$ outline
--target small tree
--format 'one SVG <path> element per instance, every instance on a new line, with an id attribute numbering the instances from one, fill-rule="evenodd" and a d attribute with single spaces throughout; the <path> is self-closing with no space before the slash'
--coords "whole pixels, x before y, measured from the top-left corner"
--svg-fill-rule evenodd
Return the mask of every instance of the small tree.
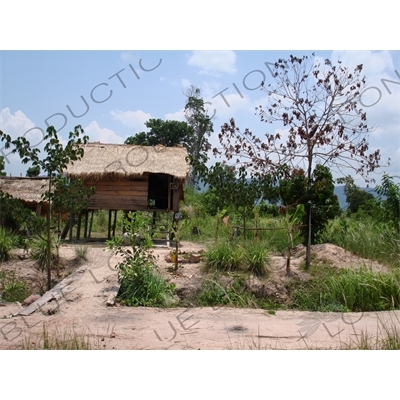
<path id="1" fill-rule="evenodd" d="M 295 209 L 289 209 L 284 218 L 284 223 L 286 228 L 287 234 L 287 246 L 286 269 L 286 276 L 290 276 L 291 272 L 290 261 L 291 263 L 291 250 L 293 247 L 293 239 L 292 234 L 297 225 L 300 225 L 305 215 L 305 208 L 303 204 L 298 204 Z"/>
<path id="2" fill-rule="evenodd" d="M 378 187 L 377 185 L 375 189 L 378 194 L 387 198 L 383 203 L 384 208 L 387 220 L 388 219 L 392 222 L 396 232 L 398 235 L 400 232 L 400 184 L 395 184 L 392 177 L 385 173 L 382 178 L 382 183 Z"/>
<path id="3" fill-rule="evenodd" d="M 5 142 L 5 148 L 10 148 L 12 144 L 14 146 L 13 153 L 18 153 L 23 164 L 31 162 L 34 169 L 38 167 L 48 176 L 48 189 L 44 195 L 43 200 L 47 200 L 49 205 L 47 210 L 46 225 L 46 233 L 47 255 L 47 261 L 46 265 L 47 275 L 47 289 L 51 290 L 51 258 L 52 242 L 51 221 L 52 205 L 54 198 L 54 187 L 53 182 L 57 176 L 61 176 L 63 172 L 69 164 L 81 159 L 84 153 L 82 145 L 88 143 L 89 137 L 84 134 L 82 127 L 78 124 L 69 135 L 69 140 L 65 147 L 62 144 L 54 127 L 50 126 L 47 130 L 43 139 L 46 143 L 44 147 L 45 157 L 40 160 L 40 149 L 37 147 L 31 147 L 30 142 L 24 137 L 20 137 L 14 140 L 9 136 L 0 131 L 0 139 Z"/>
<path id="4" fill-rule="evenodd" d="M 359 188 L 355 183 L 353 178 L 349 174 L 348 176 L 337 179 L 337 184 L 344 184 L 344 193 L 346 196 L 346 201 L 348 204 L 347 210 L 348 214 L 355 213 L 360 209 L 368 207 L 374 199 L 373 194 Z"/>
<path id="5" fill-rule="evenodd" d="M 269 124 L 280 123 L 284 130 L 280 132 L 266 133 L 264 139 L 248 130 L 241 132 L 233 119 L 223 125 L 219 137 L 222 149 L 214 149 L 214 154 L 224 155 L 229 160 L 236 157 L 248 167 L 264 172 L 275 173 L 284 167 L 287 177 L 294 168 L 305 169 L 308 183 L 311 184 L 313 171 L 317 163 L 335 169 L 351 168 L 368 182 L 370 173 L 380 166 L 380 150 L 368 154 L 368 129 L 366 114 L 359 106 L 360 95 L 365 87 L 366 81 L 362 74 L 362 64 L 351 70 L 338 61 L 336 66 L 328 59 L 322 65 L 313 55 L 310 59 L 307 55 L 301 58 L 290 56 L 287 60 L 279 59 L 272 68 L 273 83 L 262 88 L 268 96 L 266 106 L 261 105 L 256 108 L 261 120 Z M 307 207 L 307 214 L 311 210 Z"/>
<path id="6" fill-rule="evenodd" d="M 194 186 L 198 181 L 205 167 L 208 160 L 208 152 L 211 148 L 211 145 L 208 139 L 213 129 L 213 125 L 210 118 L 207 113 L 201 93 L 201 89 L 191 86 L 186 93 L 187 99 L 185 107 L 185 117 L 189 125 L 192 129 L 192 133 L 187 147 L 190 160 L 191 168 L 188 180 L 189 186 Z"/>

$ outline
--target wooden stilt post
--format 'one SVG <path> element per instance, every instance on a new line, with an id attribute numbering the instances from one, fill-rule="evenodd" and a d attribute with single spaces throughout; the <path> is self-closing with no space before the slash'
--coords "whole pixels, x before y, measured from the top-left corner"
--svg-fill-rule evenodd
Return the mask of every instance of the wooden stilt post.
<path id="1" fill-rule="evenodd" d="M 127 219 L 128 215 L 128 211 L 124 211 L 124 221 Z M 122 233 L 124 234 L 126 232 L 126 228 L 124 223 L 123 224 L 123 228 Z"/>
<path id="2" fill-rule="evenodd" d="M 91 216 L 89 228 L 89 234 L 88 236 L 90 239 L 91 235 L 93 220 L 94 210 L 91 210 Z"/>
<path id="3" fill-rule="evenodd" d="M 108 240 L 112 239 L 111 238 L 111 224 L 112 210 L 109 210 L 108 228 Z"/>
<path id="4" fill-rule="evenodd" d="M 117 210 L 115 210 L 114 213 L 113 229 L 113 237 L 115 237 L 116 225 Z"/>
<path id="5" fill-rule="evenodd" d="M 78 240 L 80 240 L 81 225 L 82 219 L 82 215 L 81 211 L 78 215 L 77 225 L 77 229 L 76 238 Z"/>
<path id="6" fill-rule="evenodd" d="M 73 215 L 74 217 L 73 213 L 70 213 L 69 222 L 69 238 L 70 242 L 72 242 L 73 236 L 72 230 L 73 226 Z"/>
<path id="7" fill-rule="evenodd" d="M 88 228 L 88 218 L 89 214 L 88 210 L 85 210 L 85 216 L 84 233 L 84 238 L 87 238 Z"/>

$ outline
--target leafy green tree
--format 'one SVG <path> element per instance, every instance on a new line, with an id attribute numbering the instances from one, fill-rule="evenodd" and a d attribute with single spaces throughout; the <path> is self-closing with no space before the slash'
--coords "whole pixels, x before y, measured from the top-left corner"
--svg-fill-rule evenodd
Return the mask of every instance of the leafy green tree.
<path id="1" fill-rule="evenodd" d="M 181 121 L 165 121 L 161 119 L 151 119 L 144 124 L 151 130 L 148 132 L 141 132 L 133 136 L 127 138 L 124 143 L 126 144 L 137 145 L 152 146 L 161 145 L 170 147 L 182 144 L 187 148 L 193 132 L 192 128 L 185 122 Z"/>
<path id="2" fill-rule="evenodd" d="M 327 166 L 317 165 L 313 172 L 311 184 L 309 184 L 305 171 L 301 169 L 294 170 L 291 177 L 286 179 L 280 180 L 279 189 L 282 204 L 290 208 L 294 209 L 300 204 L 307 205 L 312 204 L 311 233 L 311 244 L 314 244 L 318 235 L 325 227 L 328 221 L 341 213 L 339 202 L 337 197 L 334 193 L 334 184 L 331 172 Z M 309 214 L 305 213 L 303 216 L 303 224 L 301 230 L 304 239 L 304 243 L 307 244 L 309 232 L 309 226 L 308 222 Z"/>
<path id="3" fill-rule="evenodd" d="M 211 149 L 211 145 L 208 139 L 213 131 L 213 125 L 205 107 L 204 101 L 201 95 L 201 89 L 191 86 L 186 94 L 187 100 L 185 107 L 185 117 L 189 125 L 192 129 L 192 133 L 187 147 L 191 165 L 191 170 L 189 175 L 188 184 L 194 186 L 201 177 L 202 173 L 209 158 L 207 152 Z"/>
<path id="4" fill-rule="evenodd" d="M 244 232 L 246 228 L 246 221 L 248 217 L 253 211 L 256 202 L 262 198 L 268 199 L 272 197 L 274 189 L 273 184 L 273 179 L 267 175 L 263 176 L 259 174 L 248 175 L 245 166 L 237 168 L 219 163 L 217 163 L 208 169 L 207 175 L 204 179 L 211 189 L 215 190 L 222 204 L 232 208 L 242 216 Z"/>
<path id="5" fill-rule="evenodd" d="M 383 202 L 384 212 L 386 216 L 386 219 L 392 222 L 397 234 L 400 234 L 400 183 L 395 184 L 392 177 L 387 174 L 383 174 L 381 185 L 376 186 L 375 190 L 379 195 L 387 197 L 385 198 L 387 199 Z"/>
<path id="6" fill-rule="evenodd" d="M 26 174 L 27 177 L 35 177 L 39 176 L 41 171 L 40 170 L 40 166 L 36 165 L 38 166 L 34 166 L 27 169 Z"/>
<path id="7" fill-rule="evenodd" d="M 5 148 L 9 148 L 14 145 L 13 153 L 18 153 L 23 164 L 31 162 L 34 169 L 38 167 L 48 176 L 48 189 L 44 195 L 44 200 L 48 201 L 48 207 L 46 221 L 46 238 L 42 238 L 46 240 L 47 248 L 47 262 L 46 266 L 47 274 L 47 289 L 51 290 L 51 262 L 52 256 L 51 252 L 52 248 L 51 215 L 55 188 L 53 183 L 57 176 L 61 176 L 63 172 L 69 164 L 81 159 L 85 153 L 82 145 L 88 143 L 89 137 L 84 134 L 82 127 L 78 124 L 69 135 L 69 140 L 64 147 L 54 127 L 50 126 L 47 130 L 43 140 L 46 143 L 44 147 L 44 158 L 40 158 L 41 150 L 37 147 L 31 147 L 30 142 L 24 137 L 20 137 L 14 140 L 8 135 L 0 131 L 0 139 L 5 142 Z"/>
<path id="8" fill-rule="evenodd" d="M 353 178 L 349 175 L 343 178 L 339 178 L 337 181 L 338 184 L 344 184 L 344 192 L 346 196 L 346 201 L 348 204 L 347 212 L 350 214 L 356 213 L 359 209 L 369 209 L 372 202 L 375 198 L 372 194 L 366 191 L 359 188 L 355 183 Z"/>
<path id="9" fill-rule="evenodd" d="M 209 188 L 209 189 L 200 193 L 200 197 L 201 203 L 206 213 L 211 216 L 216 216 L 219 210 L 223 210 L 225 208 L 229 205 L 225 203 L 227 201 L 220 197 L 218 191 L 214 188 Z"/>

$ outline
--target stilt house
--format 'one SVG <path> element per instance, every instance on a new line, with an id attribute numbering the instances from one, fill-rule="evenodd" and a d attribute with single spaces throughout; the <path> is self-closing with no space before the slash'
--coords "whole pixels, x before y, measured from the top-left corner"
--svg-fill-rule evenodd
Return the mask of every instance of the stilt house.
<path id="1" fill-rule="evenodd" d="M 189 172 L 189 164 L 187 160 L 187 150 L 183 147 L 146 146 L 94 143 L 84 144 L 84 155 L 82 159 L 69 165 L 65 173 L 71 180 L 80 178 L 87 187 L 95 186 L 95 194 L 89 199 L 88 210 L 109 210 L 111 219 L 111 211 L 122 210 L 126 212 L 130 211 L 179 212 L 179 203 L 183 198 L 183 187 Z"/>

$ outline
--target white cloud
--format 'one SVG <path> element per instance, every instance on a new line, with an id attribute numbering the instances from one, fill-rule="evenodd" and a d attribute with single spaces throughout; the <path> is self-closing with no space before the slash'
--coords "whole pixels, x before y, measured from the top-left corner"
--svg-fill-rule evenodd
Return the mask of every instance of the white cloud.
<path id="1" fill-rule="evenodd" d="M 96 121 L 92 121 L 88 126 L 84 128 L 85 133 L 89 136 L 91 142 L 96 142 L 98 141 L 102 143 L 114 143 L 121 144 L 124 142 L 124 138 L 115 134 L 115 132 L 107 128 L 101 128 Z"/>
<path id="2" fill-rule="evenodd" d="M 26 132 L 31 129 L 35 126 L 33 122 L 21 111 L 17 111 L 13 114 L 11 113 L 9 108 L 6 108 L 1 111 L 0 116 L 0 127 L 3 132 L 10 135 L 14 139 L 21 136 L 25 135 Z M 25 137 L 33 143 L 34 140 L 39 138 L 41 135 L 39 130 L 35 129 L 28 133 Z"/>
<path id="3" fill-rule="evenodd" d="M 187 63 L 191 66 L 195 66 L 200 68 L 200 73 L 205 74 L 217 76 L 221 73 L 235 74 L 236 70 L 235 64 L 236 60 L 236 54 L 232 51 L 193 51 L 193 52 Z"/>
<path id="4" fill-rule="evenodd" d="M 133 129 L 138 132 L 146 131 L 149 129 L 144 125 L 146 121 L 152 118 L 151 115 L 140 110 L 134 111 L 126 111 L 114 110 L 110 112 L 112 118 L 120 122 L 124 125 L 128 127 Z"/>
<path id="5" fill-rule="evenodd" d="M 338 60 L 342 60 L 342 65 L 352 68 L 360 64 L 364 65 L 363 66 L 363 74 L 367 77 L 367 81 L 369 81 L 371 77 L 378 74 L 382 74 L 386 70 L 394 71 L 394 66 L 391 55 L 389 51 L 334 51 L 330 58 L 335 65 Z"/>
<path id="6" fill-rule="evenodd" d="M 139 59 L 139 57 L 136 52 L 132 51 L 125 51 L 120 54 L 121 61 L 122 60 L 125 62 L 129 62 L 138 61 Z"/>
<path id="7" fill-rule="evenodd" d="M 23 136 L 31 143 L 31 147 L 39 147 L 42 151 L 44 145 L 42 142 L 45 132 L 35 127 L 35 125 L 23 112 L 19 110 L 12 114 L 9 108 L 4 108 L 0 113 L 0 129 L 6 134 L 10 135 L 12 139 L 16 139 L 19 137 Z M 4 157 L 5 161 L 5 171 L 8 175 L 17 176 L 26 176 L 26 171 L 31 165 L 31 163 L 26 164 L 22 164 L 18 154 L 12 154 L 13 146 L 9 149 L 5 149 L 3 143 L 0 143 L 0 155 Z"/>
<path id="8" fill-rule="evenodd" d="M 172 113 L 165 114 L 165 119 L 167 120 L 182 121 L 186 121 L 184 110 L 183 107 L 182 109 L 176 112 Z"/>

